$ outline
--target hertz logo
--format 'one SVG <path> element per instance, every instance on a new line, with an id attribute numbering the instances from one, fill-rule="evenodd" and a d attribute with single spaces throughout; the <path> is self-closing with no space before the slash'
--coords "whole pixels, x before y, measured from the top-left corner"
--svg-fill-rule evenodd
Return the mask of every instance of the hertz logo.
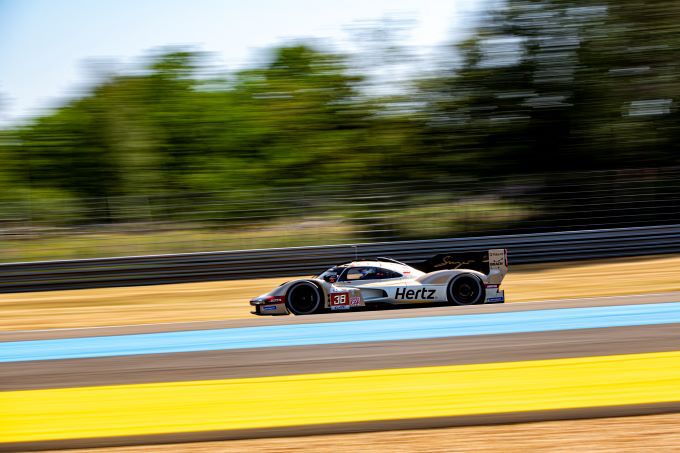
<path id="1" fill-rule="evenodd" d="M 436 291 L 437 290 L 424 288 L 415 290 L 406 288 L 397 288 L 396 292 L 395 299 L 410 300 L 434 300 Z"/>

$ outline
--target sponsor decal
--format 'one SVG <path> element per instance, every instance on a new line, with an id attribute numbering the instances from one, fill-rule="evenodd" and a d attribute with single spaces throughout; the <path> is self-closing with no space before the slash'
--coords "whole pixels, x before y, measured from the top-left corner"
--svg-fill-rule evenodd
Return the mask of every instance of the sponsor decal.
<path id="1" fill-rule="evenodd" d="M 456 266 L 453 268 L 459 268 L 464 265 L 468 264 L 472 264 L 475 262 L 472 260 L 458 261 L 454 258 L 450 256 L 446 256 L 441 260 L 443 261 L 439 264 L 434 265 L 434 267 L 440 267 L 449 265 L 452 266 Z"/>
<path id="2" fill-rule="evenodd" d="M 283 303 L 285 302 L 284 297 L 285 296 L 266 296 L 264 299 L 265 302 L 269 304 L 276 304 Z"/>
<path id="3" fill-rule="evenodd" d="M 435 300 L 435 296 L 436 290 L 434 289 L 423 288 L 417 289 L 410 289 L 405 287 L 403 288 L 397 288 L 395 296 L 395 299 L 408 300 Z"/>
<path id="4" fill-rule="evenodd" d="M 504 301 L 504 297 L 502 296 L 498 296 L 500 297 L 492 297 L 487 299 L 487 302 L 500 302 Z"/>
<path id="5" fill-rule="evenodd" d="M 265 311 L 277 310 L 275 309 L 279 308 L 275 305 L 266 305 L 261 308 Z"/>
<path id="6" fill-rule="evenodd" d="M 485 287 L 491 289 L 496 289 L 500 286 L 497 284 L 486 284 Z"/>
<path id="7" fill-rule="evenodd" d="M 506 266 L 507 264 L 505 260 L 505 253 L 504 251 L 501 251 L 497 252 L 489 253 L 489 265 L 492 266 Z"/>
<path id="8" fill-rule="evenodd" d="M 357 306 L 361 304 L 361 297 L 359 296 L 353 296 L 351 297 L 350 298 L 350 306 Z"/>

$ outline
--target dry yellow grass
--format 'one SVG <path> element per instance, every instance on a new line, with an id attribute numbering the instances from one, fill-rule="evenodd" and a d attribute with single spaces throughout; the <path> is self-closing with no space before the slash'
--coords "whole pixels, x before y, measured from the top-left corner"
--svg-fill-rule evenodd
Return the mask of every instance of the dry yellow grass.
<path id="1" fill-rule="evenodd" d="M 0 295 L 0 330 L 41 329 L 212 320 L 242 318 L 251 316 L 248 300 L 252 297 L 266 292 L 287 279 L 283 278 L 131 287 L 43 292 Z M 680 254 L 653 257 L 539 265 L 512 266 L 503 284 L 509 302 L 662 292 L 680 290 Z"/>
<path id="2" fill-rule="evenodd" d="M 84 452 L 107 451 L 107 453 L 172 452 L 203 453 L 210 452 L 263 452 L 268 453 L 301 451 L 323 453 L 354 451 L 368 452 L 474 452 L 482 453 L 497 452 L 610 452 L 635 453 L 643 451 L 680 452 L 680 414 L 661 415 L 530 423 L 522 424 L 395 431 L 353 434 L 229 441 L 112 448 L 80 451 Z"/>
<path id="3" fill-rule="evenodd" d="M 662 255 L 664 256 L 594 261 L 588 261 L 543 265 L 511 266 L 510 272 L 502 284 L 509 302 L 622 295 L 680 291 L 680 255 Z"/>
<path id="4" fill-rule="evenodd" d="M 0 330 L 40 329 L 153 323 L 231 319 L 251 316 L 248 301 L 251 297 L 267 292 L 283 280 L 271 279 L 180 284 L 43 292 L 0 295 Z"/>

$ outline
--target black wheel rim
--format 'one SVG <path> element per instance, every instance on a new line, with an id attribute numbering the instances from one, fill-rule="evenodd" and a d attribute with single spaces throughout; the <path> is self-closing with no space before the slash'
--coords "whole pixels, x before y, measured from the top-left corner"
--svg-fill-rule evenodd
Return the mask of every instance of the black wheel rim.
<path id="1" fill-rule="evenodd" d="M 306 284 L 300 285 L 293 288 L 289 295 L 289 303 L 291 308 L 294 313 L 303 314 L 308 314 L 313 312 L 318 308 L 319 298 L 318 291 L 313 286 Z"/>
<path id="2" fill-rule="evenodd" d="M 477 281 L 471 277 L 460 277 L 454 281 L 451 290 L 453 298 L 458 304 L 464 305 L 473 304 L 478 301 L 481 291 L 481 287 L 478 281 Z"/>

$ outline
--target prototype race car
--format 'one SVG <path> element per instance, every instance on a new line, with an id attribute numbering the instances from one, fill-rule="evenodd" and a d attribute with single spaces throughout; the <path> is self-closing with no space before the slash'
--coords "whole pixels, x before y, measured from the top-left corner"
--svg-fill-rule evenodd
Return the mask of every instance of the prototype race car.
<path id="1" fill-rule="evenodd" d="M 504 291 L 498 288 L 508 270 L 507 249 L 493 249 L 482 252 L 466 252 L 437 255 L 417 265 L 411 266 L 396 260 L 382 257 L 372 260 L 359 260 L 334 266 L 315 277 L 286 282 L 267 294 L 251 299 L 250 304 L 256 308 L 252 313 L 258 315 L 282 315 L 286 314 L 305 315 L 330 311 L 350 310 L 356 307 L 364 307 L 373 304 L 388 304 L 395 305 L 425 303 L 443 303 L 453 305 L 466 305 L 504 302 Z"/>

